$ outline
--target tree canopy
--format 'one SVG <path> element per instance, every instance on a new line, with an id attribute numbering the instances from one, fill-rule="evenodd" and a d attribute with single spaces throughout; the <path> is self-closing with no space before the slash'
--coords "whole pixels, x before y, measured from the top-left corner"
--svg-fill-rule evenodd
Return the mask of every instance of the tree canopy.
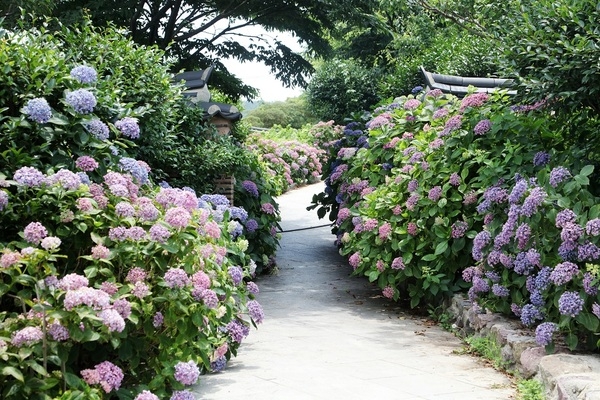
<path id="1" fill-rule="evenodd" d="M 109 23 L 129 31 L 132 39 L 137 43 L 147 45 L 156 45 L 166 51 L 176 70 L 205 68 L 212 64 L 217 65 L 216 72 L 211 78 L 210 83 L 233 97 L 257 95 L 255 90 L 230 76 L 221 62 L 223 58 L 233 58 L 243 61 L 259 61 L 268 66 L 276 77 L 287 87 L 306 87 L 307 77 L 314 71 L 306 55 L 325 55 L 331 50 L 326 34 L 333 29 L 337 21 L 355 19 L 361 15 L 368 15 L 371 7 L 370 0 L 276 0 L 62 0 L 46 0 L 54 3 L 52 15 L 67 25 L 82 20 L 87 13 L 94 25 L 103 26 Z M 308 49 L 305 55 L 295 53 L 281 41 L 259 34 L 248 33 L 251 26 L 261 26 L 268 32 L 290 32 Z M 36 3 L 21 0 L 25 8 Z"/>

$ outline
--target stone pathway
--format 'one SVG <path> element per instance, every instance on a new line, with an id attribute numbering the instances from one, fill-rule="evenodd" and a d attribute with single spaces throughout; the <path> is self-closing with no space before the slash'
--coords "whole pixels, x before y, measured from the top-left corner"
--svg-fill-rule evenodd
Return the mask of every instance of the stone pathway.
<path id="1" fill-rule="evenodd" d="M 337 254 L 329 227 L 284 233 L 277 259 L 279 268 L 275 275 L 258 277 L 257 282 L 261 290 L 257 298 L 264 308 L 265 320 L 258 330 L 253 329 L 225 370 L 219 373 L 203 376 L 194 390 L 200 400 L 280 399 L 284 400 L 337 399 L 358 400 L 380 398 L 404 400 L 430 399 L 495 400 L 514 398 L 514 390 L 509 379 L 474 357 L 456 354 L 462 347 L 460 339 L 423 319 L 412 317 L 382 297 L 379 290 L 368 283 L 367 278 L 349 277 L 351 269 L 342 257 Z M 313 194 L 322 191 L 324 185 L 320 183 L 295 190 L 279 197 L 284 230 L 320 225 L 326 222 L 317 218 L 315 211 L 306 211 Z"/>

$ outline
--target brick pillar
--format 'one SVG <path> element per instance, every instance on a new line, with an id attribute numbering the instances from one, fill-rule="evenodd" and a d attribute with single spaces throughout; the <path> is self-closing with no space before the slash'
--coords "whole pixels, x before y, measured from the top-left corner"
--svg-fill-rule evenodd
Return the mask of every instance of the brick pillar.
<path id="1" fill-rule="evenodd" d="M 235 179 L 233 176 L 229 176 L 223 175 L 214 181 L 215 185 L 215 194 L 221 194 L 227 197 L 227 198 L 233 206 L 234 202 L 234 189 Z"/>

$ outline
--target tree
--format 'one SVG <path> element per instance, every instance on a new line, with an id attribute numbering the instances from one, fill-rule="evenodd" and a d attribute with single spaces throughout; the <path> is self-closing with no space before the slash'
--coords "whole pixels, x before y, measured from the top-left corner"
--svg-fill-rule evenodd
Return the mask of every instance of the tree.
<path id="1" fill-rule="evenodd" d="M 255 109 L 244 114 L 245 120 L 253 126 L 265 128 L 270 128 L 276 125 L 285 127 L 289 126 L 293 128 L 298 129 L 309 123 L 316 123 L 315 117 L 309 112 L 305 95 L 294 98 L 289 98 L 283 101 L 264 103 Z"/>
<path id="2" fill-rule="evenodd" d="M 306 45 L 309 54 L 326 55 L 330 49 L 325 33 L 332 29 L 336 21 L 352 18 L 357 15 L 368 14 L 371 6 L 369 0 L 298 0 L 294 1 L 284 0 L 273 1 L 265 0 L 94 0 L 53 0 L 55 5 L 53 15 L 67 25 L 80 21 L 87 11 L 94 25 L 103 26 L 110 22 L 129 31 L 132 39 L 139 44 L 154 45 L 165 50 L 177 70 L 201 69 L 213 64 L 218 67 L 210 80 L 211 85 L 236 98 L 240 96 L 254 97 L 257 91 L 230 76 L 220 59 L 231 57 L 244 61 L 259 61 L 267 65 L 279 80 L 288 87 L 306 87 L 307 76 L 313 72 L 313 67 L 303 55 L 295 53 L 281 41 L 261 35 L 249 34 L 244 28 L 261 26 L 268 32 L 292 32 L 302 44 Z M 249 41 L 248 46 L 239 42 L 243 38 Z"/>

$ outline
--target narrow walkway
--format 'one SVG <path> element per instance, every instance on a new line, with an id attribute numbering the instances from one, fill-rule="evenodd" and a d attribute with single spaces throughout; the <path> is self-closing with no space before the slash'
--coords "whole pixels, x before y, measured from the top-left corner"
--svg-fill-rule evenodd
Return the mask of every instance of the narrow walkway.
<path id="1" fill-rule="evenodd" d="M 507 378 L 473 357 L 456 354 L 461 348 L 461 342 L 451 334 L 418 318 L 413 318 L 382 297 L 379 290 L 370 285 L 365 278 L 349 277 L 351 269 L 335 249 L 329 227 L 285 233 L 277 258 L 279 269 L 276 275 L 260 277 L 257 281 L 261 291 L 257 298 L 265 310 L 265 321 L 257 330 L 253 330 L 238 351 L 238 357 L 231 360 L 224 371 L 202 377 L 195 391 L 201 400 L 263 400 L 362 399 L 420 400 L 424 399 L 501 400 L 514 398 L 514 392 Z M 324 224 L 313 212 L 306 211 L 313 194 L 324 189 L 321 183 L 295 190 L 279 197 L 284 230 Z"/>

